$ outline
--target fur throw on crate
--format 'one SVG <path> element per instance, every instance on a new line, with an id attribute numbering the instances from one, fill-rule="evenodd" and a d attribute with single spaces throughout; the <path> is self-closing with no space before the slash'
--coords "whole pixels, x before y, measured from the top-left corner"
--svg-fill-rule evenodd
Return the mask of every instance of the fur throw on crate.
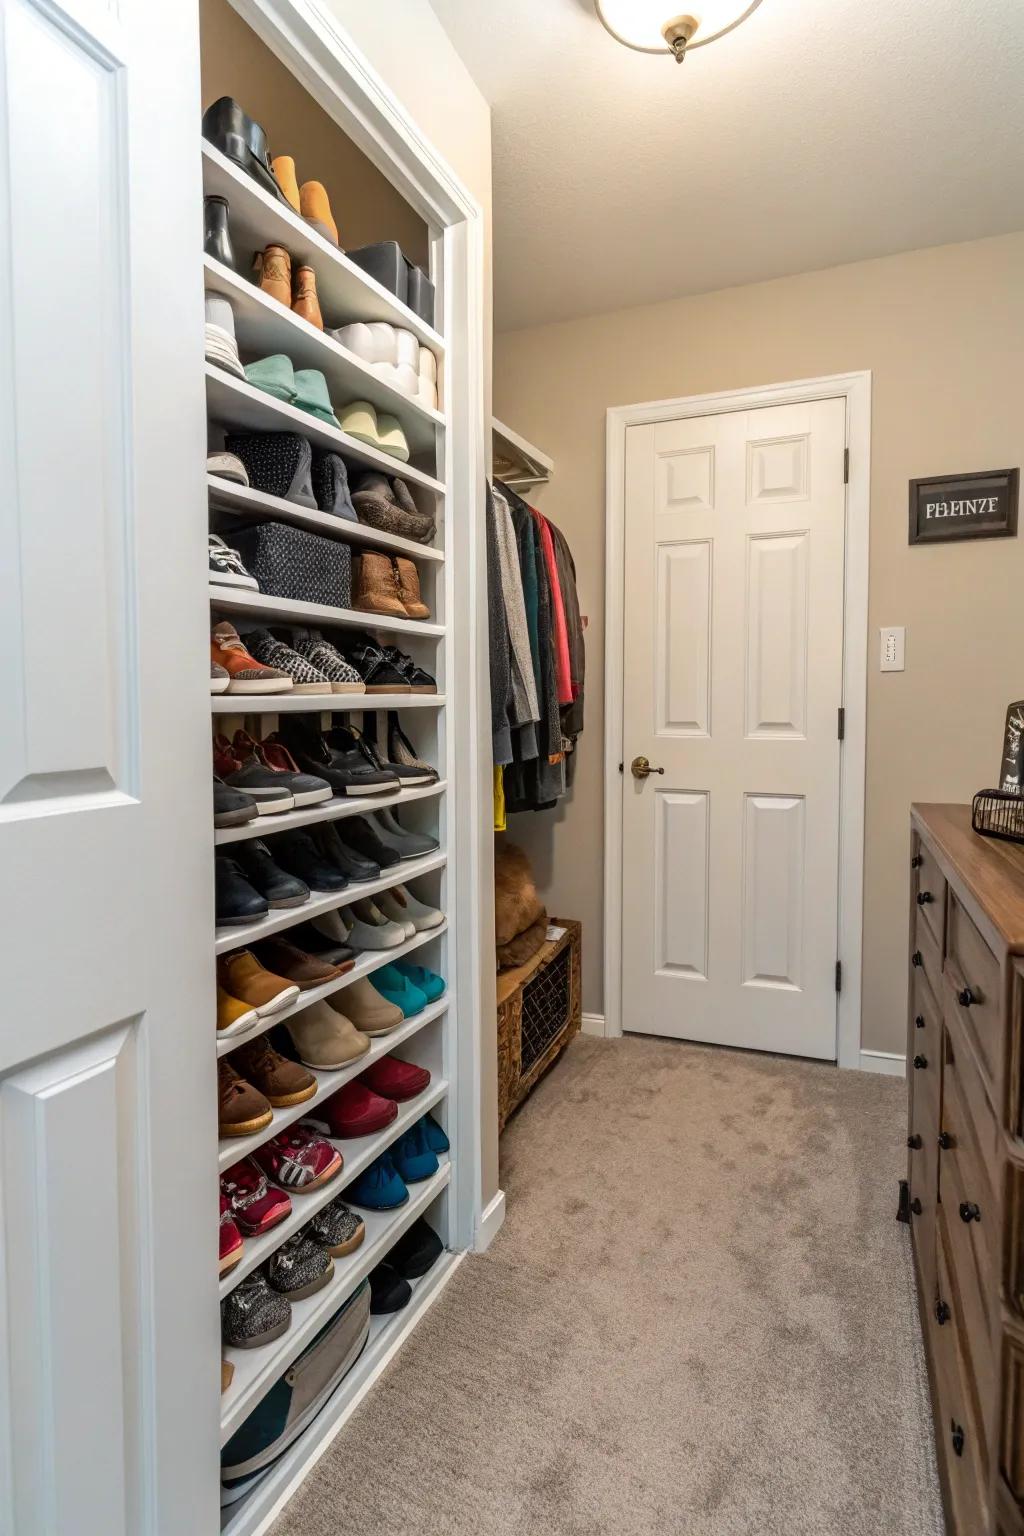
<path id="1" fill-rule="evenodd" d="M 547 913 L 538 895 L 530 864 L 522 850 L 501 837 L 495 843 L 495 917 L 497 968 L 501 970 L 524 964 L 543 944 L 547 926 Z"/>

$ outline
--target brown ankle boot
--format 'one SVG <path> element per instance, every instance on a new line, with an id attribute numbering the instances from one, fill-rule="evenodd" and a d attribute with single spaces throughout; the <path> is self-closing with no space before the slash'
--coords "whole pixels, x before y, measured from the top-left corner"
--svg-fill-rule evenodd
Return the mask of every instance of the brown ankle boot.
<path id="1" fill-rule="evenodd" d="M 430 608 L 423 602 L 421 594 L 418 569 L 413 560 L 403 557 L 395 557 L 394 562 L 400 599 L 408 616 L 414 619 L 430 619 Z"/>
<path id="2" fill-rule="evenodd" d="M 294 312 L 299 315 L 320 330 L 324 329 L 323 321 L 317 294 L 315 273 L 312 267 L 303 265 L 296 270 L 294 284 L 294 298 L 291 306 Z"/>
<path id="3" fill-rule="evenodd" d="M 291 309 L 292 295 L 291 264 L 290 254 L 280 245 L 268 245 L 263 252 L 257 252 L 254 258 L 254 269 L 261 291 Z"/>
<path id="4" fill-rule="evenodd" d="M 408 615 L 400 596 L 395 572 L 390 557 L 381 553 L 365 552 L 354 562 L 353 581 L 353 607 L 361 611 L 404 618 Z"/>

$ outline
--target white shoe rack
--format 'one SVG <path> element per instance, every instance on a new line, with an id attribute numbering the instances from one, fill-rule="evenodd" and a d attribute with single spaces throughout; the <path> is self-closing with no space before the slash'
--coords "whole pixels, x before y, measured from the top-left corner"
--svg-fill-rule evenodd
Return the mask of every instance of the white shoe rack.
<path id="1" fill-rule="evenodd" d="M 264 1131 L 220 1142 L 220 1172 L 308 1113 L 373 1061 L 390 1053 L 430 1069 L 430 1086 L 377 1135 L 336 1142 L 345 1162 L 340 1176 L 305 1197 L 292 1193 L 292 1214 L 266 1236 L 246 1239 L 242 1260 L 219 1281 L 221 1300 L 428 1110 L 446 1128 L 452 1147 L 432 1179 L 410 1186 L 410 1201 L 393 1212 L 363 1212 L 367 1237 L 356 1253 L 336 1261 L 328 1286 L 293 1306 L 290 1329 L 270 1345 L 246 1350 L 222 1349 L 235 1374 L 220 1400 L 221 1446 L 414 1220 L 425 1215 L 448 1251 L 413 1288 L 412 1302 L 395 1315 L 373 1318 L 366 1348 L 313 1423 L 245 1498 L 223 1506 L 221 1526 L 226 1536 L 254 1536 L 263 1531 L 449 1279 L 479 1226 L 479 969 L 491 939 L 479 935 L 479 855 L 488 842 L 489 805 L 480 801 L 487 770 L 478 753 L 478 664 L 471 654 L 485 633 L 477 607 L 482 554 L 474 520 L 479 517 L 483 439 L 478 363 L 458 350 L 482 345 L 471 321 L 474 257 L 466 247 L 465 218 L 432 216 L 432 273 L 450 337 L 426 324 L 206 141 L 202 143 L 203 190 L 225 198 L 238 273 L 203 255 L 205 289 L 231 299 L 242 362 L 279 352 L 325 374 L 335 410 L 361 397 L 398 417 L 409 443 L 411 462 L 402 463 L 210 364 L 204 364 L 210 450 L 220 450 L 225 430 L 294 431 L 360 465 L 404 479 L 418 504 L 436 510 L 437 535 L 428 547 L 207 475 L 210 526 L 229 542 L 237 519 L 275 519 L 361 547 L 408 554 L 415 559 L 430 620 L 419 622 L 296 602 L 241 588 L 209 586 L 211 624 L 225 617 L 239 629 L 272 626 L 317 627 L 343 648 L 346 630 L 366 630 L 407 652 L 437 679 L 437 694 L 211 696 L 211 729 L 232 736 L 238 724 L 265 738 L 281 713 L 319 714 L 322 724 L 375 711 L 386 742 L 386 710 L 396 710 L 420 757 L 438 768 L 439 781 L 389 796 L 343 799 L 214 831 L 214 852 L 230 856 L 236 843 L 281 832 L 395 806 L 405 826 L 437 836 L 439 849 L 333 894 L 314 891 L 306 904 L 215 932 L 218 956 L 401 883 L 444 913 L 444 922 L 390 950 L 362 952 L 349 973 L 301 995 L 290 1007 L 242 1034 L 211 1042 L 211 1061 L 405 954 L 445 977 L 447 992 L 387 1036 L 372 1038 L 368 1055 L 336 1072 L 318 1072 L 316 1097 L 276 1113 Z M 252 253 L 274 242 L 314 268 L 325 326 L 380 319 L 412 331 L 438 357 L 439 409 L 433 410 L 382 381 L 354 354 L 259 290 L 246 275 Z M 365 134 L 366 105 L 355 57 L 289 0 L 232 0 L 243 16 L 286 61 L 299 38 L 318 63 L 321 106 L 327 79 L 338 94 L 330 113 L 357 139 Z M 378 147 L 377 164 L 408 194 L 408 166 L 419 158 L 440 192 L 442 167 L 409 131 L 403 144 Z M 316 177 L 317 166 L 302 164 L 303 177 Z"/>

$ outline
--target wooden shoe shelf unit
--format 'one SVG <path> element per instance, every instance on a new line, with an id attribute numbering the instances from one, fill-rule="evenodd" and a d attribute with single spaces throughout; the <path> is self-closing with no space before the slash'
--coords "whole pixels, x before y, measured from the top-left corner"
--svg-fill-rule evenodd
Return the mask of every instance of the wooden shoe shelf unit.
<path id="1" fill-rule="evenodd" d="M 371 85 L 342 37 L 291 0 L 230 0 L 234 8 L 422 216 L 430 234 L 431 266 L 444 333 L 427 324 L 211 145 L 202 141 L 202 191 L 224 197 L 237 265 L 246 270 L 252 253 L 276 242 L 313 267 L 326 326 L 377 319 L 411 330 L 438 358 L 439 410 L 399 393 L 355 355 L 210 256 L 202 257 L 205 290 L 231 300 L 242 362 L 280 352 L 325 374 L 335 410 L 363 398 L 398 417 L 410 447 L 408 465 L 208 363 L 204 367 L 210 451 L 221 449 L 225 430 L 291 431 L 343 456 L 351 469 L 370 468 L 405 481 L 418 505 L 436 511 L 437 535 L 430 547 L 334 517 L 211 475 L 206 476 L 211 526 L 229 543 L 237 521 L 276 520 L 360 547 L 410 555 L 418 567 L 430 621 L 400 620 L 210 584 L 210 624 L 224 617 L 240 629 L 273 625 L 316 626 L 343 646 L 346 630 L 367 630 L 408 653 L 437 679 L 437 694 L 213 696 L 212 729 L 231 735 L 238 723 L 265 737 L 279 714 L 318 714 L 323 725 L 373 711 L 386 729 L 385 711 L 413 712 L 407 724 L 420 755 L 438 768 L 439 782 L 385 797 L 342 799 L 214 832 L 214 849 L 230 856 L 234 844 L 286 830 L 339 820 L 387 805 L 398 809 L 404 825 L 437 836 L 439 848 L 338 893 L 313 892 L 310 901 L 243 926 L 218 928 L 213 945 L 219 956 L 400 884 L 442 910 L 445 921 L 390 950 L 359 953 L 352 971 L 309 992 L 253 1030 L 211 1042 L 212 1061 L 407 954 L 445 977 L 446 993 L 387 1036 L 372 1038 L 369 1054 L 339 1071 L 318 1072 L 314 1098 L 276 1113 L 264 1131 L 219 1142 L 220 1172 L 308 1114 L 373 1061 L 389 1053 L 430 1068 L 431 1084 L 383 1132 L 337 1143 L 345 1161 L 340 1176 L 308 1195 L 293 1194 L 291 1216 L 268 1234 L 245 1242 L 242 1260 L 218 1283 L 221 1300 L 429 1110 L 447 1131 L 452 1147 L 432 1179 L 411 1185 L 409 1201 L 392 1212 L 364 1212 L 366 1239 L 357 1252 L 336 1261 L 329 1285 L 293 1306 L 289 1330 L 264 1348 L 222 1350 L 234 1373 L 220 1400 L 220 1444 L 224 1444 L 414 1220 L 424 1215 L 445 1242 L 446 1253 L 413 1288 L 412 1300 L 400 1313 L 372 1318 L 366 1347 L 310 1425 L 244 1498 L 224 1505 L 220 1525 L 225 1536 L 255 1536 L 264 1531 L 475 1242 L 480 1225 L 480 1076 L 477 1032 L 484 961 L 492 937 L 479 929 L 480 859 L 486 856 L 486 765 L 479 759 L 481 648 L 483 443 L 477 310 L 480 262 L 478 212 L 410 127 L 387 119 L 395 104 Z M 344 209 L 336 210 L 344 241 Z"/>

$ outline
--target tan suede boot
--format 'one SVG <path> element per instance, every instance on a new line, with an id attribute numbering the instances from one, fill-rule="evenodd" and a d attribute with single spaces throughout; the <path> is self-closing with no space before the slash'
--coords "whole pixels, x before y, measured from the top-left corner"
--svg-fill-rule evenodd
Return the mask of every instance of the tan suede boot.
<path id="1" fill-rule="evenodd" d="M 277 156 L 272 159 L 272 167 L 275 178 L 280 188 L 288 202 L 296 213 L 301 212 L 299 190 L 297 182 L 296 165 L 293 157 L 287 156 Z"/>
<path id="2" fill-rule="evenodd" d="M 400 597 L 396 575 L 390 557 L 376 552 L 365 552 L 354 562 L 353 581 L 353 607 L 361 611 L 397 617 L 407 617 L 406 609 Z"/>
<path id="3" fill-rule="evenodd" d="M 409 617 L 415 619 L 430 619 L 430 609 L 422 600 L 420 588 L 418 569 L 413 560 L 403 557 L 395 557 L 394 561 L 400 598 Z"/>
<path id="4" fill-rule="evenodd" d="M 369 1048 L 369 1039 L 358 1031 L 355 1026 L 341 1010 L 345 995 L 344 991 L 338 994 L 338 1008 L 328 1007 L 327 1002 L 321 1000 L 287 1021 L 283 1027 L 288 1031 L 297 1055 L 306 1066 L 322 1070 L 337 1070 L 365 1054 Z"/>
<path id="5" fill-rule="evenodd" d="M 323 185 L 316 181 L 310 181 L 303 184 L 300 189 L 300 208 L 302 216 L 307 222 L 334 245 L 339 245 L 339 238 L 337 226 L 333 217 L 327 192 Z"/>
<path id="6" fill-rule="evenodd" d="M 292 297 L 291 255 L 280 245 L 268 245 L 263 252 L 256 253 L 254 260 L 254 269 L 258 284 L 262 291 L 287 307 L 291 309 Z"/>
<path id="7" fill-rule="evenodd" d="M 296 270 L 294 282 L 294 296 L 292 304 L 292 310 L 320 330 L 324 329 L 323 321 L 317 294 L 315 273 L 312 267 L 303 265 Z"/>

